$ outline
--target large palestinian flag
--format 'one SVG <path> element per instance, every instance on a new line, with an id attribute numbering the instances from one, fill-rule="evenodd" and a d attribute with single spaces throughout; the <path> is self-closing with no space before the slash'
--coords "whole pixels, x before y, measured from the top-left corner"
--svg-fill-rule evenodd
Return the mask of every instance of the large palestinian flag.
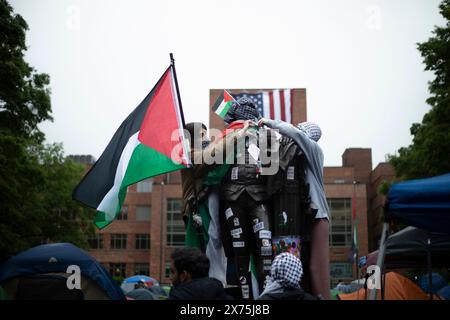
<path id="1" fill-rule="evenodd" d="M 103 228 L 113 221 L 120 210 L 126 195 L 127 187 L 144 179 L 161 174 L 187 167 L 189 163 L 183 129 L 183 116 L 175 80 L 175 71 L 172 64 L 166 71 L 148 95 L 125 120 L 116 132 L 101 156 L 85 176 L 73 192 L 73 198 L 97 210 L 95 223 L 98 228 Z"/>

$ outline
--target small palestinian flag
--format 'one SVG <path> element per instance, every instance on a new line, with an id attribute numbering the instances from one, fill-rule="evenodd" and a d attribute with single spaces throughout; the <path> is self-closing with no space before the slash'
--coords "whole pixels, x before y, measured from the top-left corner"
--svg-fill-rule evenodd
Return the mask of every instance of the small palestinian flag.
<path id="1" fill-rule="evenodd" d="M 213 107 L 213 111 L 219 116 L 223 119 L 226 115 L 235 99 L 225 90 L 224 90 L 218 98 L 215 103 Z"/>
<path id="2" fill-rule="evenodd" d="M 73 191 L 73 198 L 97 210 L 96 217 L 94 223 L 100 229 L 105 227 L 113 221 L 119 212 L 125 198 L 128 186 L 147 178 L 190 166 L 183 129 L 183 117 L 176 86 L 174 65 L 171 65 L 165 72 L 148 95 L 129 116 L 125 119 L 116 132 L 101 156 Z"/>

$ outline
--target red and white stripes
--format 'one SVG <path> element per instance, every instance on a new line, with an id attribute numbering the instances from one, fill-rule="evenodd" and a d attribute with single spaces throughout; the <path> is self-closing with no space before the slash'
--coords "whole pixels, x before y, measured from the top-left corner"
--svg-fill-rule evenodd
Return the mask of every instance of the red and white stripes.
<path id="1" fill-rule="evenodd" d="M 270 118 L 276 120 L 282 120 L 291 123 L 292 111 L 292 89 L 277 89 L 275 90 L 267 91 L 263 91 L 263 113 L 265 117 Z"/>

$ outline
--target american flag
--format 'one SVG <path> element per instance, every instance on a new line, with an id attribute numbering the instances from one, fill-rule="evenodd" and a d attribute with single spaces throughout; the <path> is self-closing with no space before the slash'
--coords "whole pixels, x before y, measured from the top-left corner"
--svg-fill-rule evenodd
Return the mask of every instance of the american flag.
<path id="1" fill-rule="evenodd" d="M 231 94 L 237 100 L 242 97 L 247 97 L 253 100 L 258 110 L 263 117 L 272 119 L 277 120 L 282 120 L 291 123 L 292 115 L 292 89 L 276 89 L 278 90 L 263 91 L 256 93 L 249 93 Z"/>

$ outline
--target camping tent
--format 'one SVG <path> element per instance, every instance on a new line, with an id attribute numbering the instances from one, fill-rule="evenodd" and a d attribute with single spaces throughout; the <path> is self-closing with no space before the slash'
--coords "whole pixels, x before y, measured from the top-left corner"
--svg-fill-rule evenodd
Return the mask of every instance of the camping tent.
<path id="1" fill-rule="evenodd" d="M 386 274 L 386 286 L 384 296 L 384 300 L 428 300 L 428 295 L 412 281 L 398 273 L 394 272 L 390 272 Z M 366 289 L 362 288 L 363 289 L 347 294 L 338 294 L 337 297 L 340 300 L 367 300 L 367 293 Z M 377 300 L 381 300 L 381 294 L 378 290 Z M 436 294 L 434 297 L 435 301 L 440 299 Z"/>
<path id="2" fill-rule="evenodd" d="M 379 253 L 377 259 L 377 265 L 383 270 L 387 244 L 387 238 L 389 230 L 389 221 L 393 220 L 397 220 L 405 224 L 417 227 L 425 232 L 426 250 L 426 258 L 429 275 L 430 286 L 431 288 L 431 246 L 435 232 L 450 234 L 450 174 L 424 179 L 411 180 L 391 185 L 385 207 L 385 219 L 381 239 Z M 372 290 L 371 295 L 371 299 L 375 300 L 376 294 L 376 290 Z"/>
<path id="3" fill-rule="evenodd" d="M 385 270 L 392 270 L 402 268 L 427 267 L 427 252 L 429 251 L 431 255 L 432 261 L 434 267 L 443 267 L 450 266 L 450 235 L 448 234 L 424 231 L 415 227 L 409 226 L 398 232 L 389 236 L 386 242 L 384 265 Z M 379 250 L 369 253 L 367 260 L 367 265 L 375 265 Z M 427 242 L 430 238 L 430 243 Z"/>
<path id="4" fill-rule="evenodd" d="M 11 298 L 32 300 L 37 299 L 107 299 L 120 300 L 125 299 L 123 292 L 100 263 L 79 248 L 69 243 L 44 244 L 27 250 L 13 257 L 2 265 L 0 269 L 0 283 Z M 70 265 L 74 265 L 80 268 L 81 288 L 70 290 L 67 285 L 67 278 L 73 274 L 67 272 Z"/>

